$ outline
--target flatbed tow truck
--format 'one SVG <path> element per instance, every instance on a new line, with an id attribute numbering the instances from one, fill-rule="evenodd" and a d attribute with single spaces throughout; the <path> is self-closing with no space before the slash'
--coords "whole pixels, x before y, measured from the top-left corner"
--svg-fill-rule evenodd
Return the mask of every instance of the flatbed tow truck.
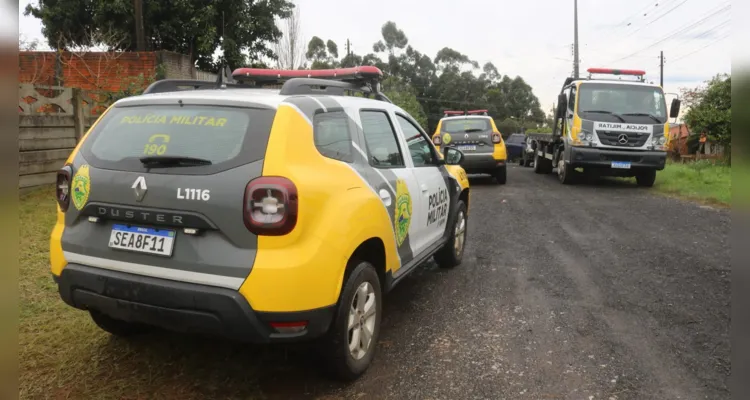
<path id="1" fill-rule="evenodd" d="M 588 78 L 566 78 L 558 98 L 553 134 L 527 134 L 529 155 L 533 154 L 533 168 L 537 174 L 550 174 L 556 167 L 559 180 L 564 184 L 573 184 L 582 173 L 591 177 L 606 176 L 635 177 L 639 186 L 652 187 L 655 181 L 657 171 L 663 170 L 666 164 L 669 126 L 668 118 L 676 118 L 679 113 L 680 99 L 673 99 L 668 114 L 663 90 L 660 86 L 644 82 L 645 71 L 598 68 L 590 68 Z M 620 79 L 594 79 L 594 74 L 614 75 Z"/>

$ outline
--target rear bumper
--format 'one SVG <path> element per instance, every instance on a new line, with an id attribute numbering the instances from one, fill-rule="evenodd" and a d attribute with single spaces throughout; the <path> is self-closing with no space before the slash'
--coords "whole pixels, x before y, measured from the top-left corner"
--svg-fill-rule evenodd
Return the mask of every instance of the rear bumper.
<path id="1" fill-rule="evenodd" d="M 478 154 L 464 153 L 464 158 L 460 165 L 465 169 L 467 173 L 482 172 L 492 171 L 498 167 L 506 166 L 505 160 L 496 160 L 491 153 Z"/>
<path id="2" fill-rule="evenodd" d="M 666 163 L 667 153 L 663 151 L 623 151 L 597 148 L 581 147 L 570 147 L 570 156 L 568 160 L 573 167 L 606 168 L 611 168 L 612 161 L 625 161 L 631 163 L 631 170 L 648 169 L 663 170 Z"/>
<path id="3" fill-rule="evenodd" d="M 328 330 L 335 311 L 334 306 L 308 311 L 284 313 L 271 313 L 255 312 L 239 292 L 229 289 L 173 281 L 136 275 L 73 264 L 68 264 L 59 277 L 55 276 L 61 298 L 69 305 L 82 310 L 95 310 L 116 319 L 150 325 L 177 332 L 223 337 L 235 341 L 261 343 L 301 341 L 321 336 Z M 301 332 L 286 334 L 279 333 L 271 326 L 270 322 L 303 322 L 307 322 L 306 329 Z"/>

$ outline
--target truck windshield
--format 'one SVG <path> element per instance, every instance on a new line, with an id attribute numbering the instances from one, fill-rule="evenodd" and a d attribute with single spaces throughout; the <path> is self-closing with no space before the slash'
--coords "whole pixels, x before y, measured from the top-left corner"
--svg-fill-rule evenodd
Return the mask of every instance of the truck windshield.
<path id="1" fill-rule="evenodd" d="M 653 86 L 586 82 L 580 85 L 577 95 L 578 107 L 578 113 L 581 118 L 587 119 L 650 124 L 658 123 L 662 124 L 666 122 L 668 116 L 663 92 L 661 88 Z M 619 121 L 620 117 L 623 121 Z"/>

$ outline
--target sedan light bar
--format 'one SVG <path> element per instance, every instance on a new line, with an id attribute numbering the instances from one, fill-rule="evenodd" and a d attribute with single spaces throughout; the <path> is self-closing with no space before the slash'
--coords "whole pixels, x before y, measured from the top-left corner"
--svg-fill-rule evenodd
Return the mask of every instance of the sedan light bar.
<path id="1" fill-rule="evenodd" d="M 312 70 L 294 70 L 272 69 L 250 68 L 238 68 L 232 73 L 232 77 L 238 81 L 242 81 L 251 80 L 255 82 L 272 83 L 279 83 L 286 80 L 294 78 L 312 78 L 336 80 L 356 83 L 366 80 L 375 80 L 379 81 L 383 76 L 382 70 L 374 66 L 357 66 L 359 67 Z"/>
<path id="2" fill-rule="evenodd" d="M 480 109 L 478 110 L 459 111 L 453 110 L 445 110 L 444 113 L 444 117 L 452 116 L 471 115 L 482 115 L 487 116 L 488 114 L 488 110 L 484 109 Z"/>

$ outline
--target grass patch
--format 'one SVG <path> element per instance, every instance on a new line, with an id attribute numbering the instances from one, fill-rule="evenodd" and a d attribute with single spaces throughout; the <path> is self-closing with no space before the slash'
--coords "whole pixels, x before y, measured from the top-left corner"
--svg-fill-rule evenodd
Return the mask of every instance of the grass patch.
<path id="1" fill-rule="evenodd" d="M 297 354 L 290 348 L 260 347 L 166 333 L 157 333 L 127 340 L 113 337 L 96 327 L 87 313 L 68 306 L 61 300 L 50 274 L 48 261 L 49 237 L 56 218 L 56 207 L 52 188 L 48 187 L 23 196 L 20 201 L 20 245 L 19 298 L 20 307 L 19 330 L 19 398 L 23 398 L 168 399 L 240 398 L 244 399 L 263 398 L 281 390 L 291 391 L 286 398 L 295 398 L 294 393 L 306 393 L 300 386 L 308 384 L 289 368 L 303 364 L 309 353 L 301 352 L 302 358 L 296 363 L 289 360 Z"/>
<path id="2" fill-rule="evenodd" d="M 731 167 L 720 163 L 713 164 L 709 161 L 698 161 L 691 163 L 668 163 L 663 171 L 658 172 L 655 188 L 662 192 L 714 204 L 730 205 L 732 196 Z"/>

